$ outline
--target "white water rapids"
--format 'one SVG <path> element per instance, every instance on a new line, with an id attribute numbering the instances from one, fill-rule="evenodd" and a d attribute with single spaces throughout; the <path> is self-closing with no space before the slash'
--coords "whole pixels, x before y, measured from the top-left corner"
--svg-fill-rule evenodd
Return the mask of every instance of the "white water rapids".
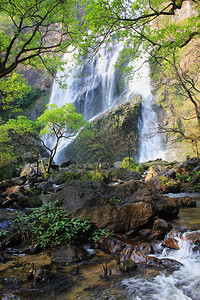
<path id="1" fill-rule="evenodd" d="M 175 237 L 179 244 L 180 250 L 170 250 L 165 248 L 157 257 L 162 258 L 171 258 L 176 260 L 182 263 L 183 265 L 180 269 L 170 273 L 163 271 L 158 275 L 154 277 L 147 278 L 143 278 L 136 276 L 123 280 L 122 284 L 123 283 L 126 291 L 127 299 L 142 300 L 190 300 L 200 300 L 200 255 L 199 251 L 195 252 L 193 251 L 194 245 L 189 241 L 185 237 L 184 233 L 182 238 Z"/>
<path id="2" fill-rule="evenodd" d="M 69 102 L 73 103 L 79 112 L 83 114 L 86 120 L 90 120 L 109 109 L 110 109 L 119 103 L 123 103 L 132 100 L 134 95 L 140 95 L 142 98 L 142 114 L 138 124 L 140 139 L 140 146 L 137 160 L 141 162 L 158 158 L 165 158 L 161 137 L 155 133 L 157 124 L 157 116 L 153 109 L 153 98 L 152 98 L 148 63 L 144 63 L 144 59 L 138 59 L 131 63 L 133 67 L 133 76 L 128 80 L 124 80 L 123 76 L 115 66 L 123 47 L 121 44 L 115 43 L 112 47 L 106 46 L 101 49 L 100 57 L 96 56 L 88 60 L 84 60 L 82 66 L 78 65 L 73 59 L 70 53 L 66 54 L 64 58 L 67 62 L 64 72 L 61 72 L 56 76 L 64 78 L 64 82 L 68 87 L 64 89 L 60 88 L 58 83 L 54 82 L 50 103 L 60 106 Z M 62 159 L 59 153 L 70 142 L 63 138 L 60 142 L 58 152 L 55 158 L 56 163 L 61 163 Z M 49 145 L 55 143 L 54 139 L 52 138 L 47 140 Z"/>

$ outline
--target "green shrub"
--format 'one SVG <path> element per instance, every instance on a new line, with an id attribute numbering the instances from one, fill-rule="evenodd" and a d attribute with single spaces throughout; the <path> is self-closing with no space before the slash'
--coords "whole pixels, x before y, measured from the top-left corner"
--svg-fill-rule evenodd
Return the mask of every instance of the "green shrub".
<path id="1" fill-rule="evenodd" d="M 36 209 L 28 215 L 22 215 L 18 213 L 14 221 L 14 225 L 17 226 L 18 232 L 31 239 L 34 247 L 40 246 L 39 247 L 43 248 L 70 243 L 80 245 L 91 240 L 96 241 L 102 237 L 103 235 L 108 236 L 109 232 L 105 230 L 96 228 L 94 224 L 87 219 L 73 218 L 69 218 L 62 208 L 61 201 L 56 201 L 55 203 L 51 203 L 46 204 L 41 207 Z"/>
<path id="2" fill-rule="evenodd" d="M 126 157 L 123 161 L 120 167 L 121 168 L 128 169 L 126 170 L 134 171 L 139 173 L 143 173 L 144 171 L 143 167 L 136 163 L 134 161 L 132 157 L 128 158 L 130 157 Z"/>

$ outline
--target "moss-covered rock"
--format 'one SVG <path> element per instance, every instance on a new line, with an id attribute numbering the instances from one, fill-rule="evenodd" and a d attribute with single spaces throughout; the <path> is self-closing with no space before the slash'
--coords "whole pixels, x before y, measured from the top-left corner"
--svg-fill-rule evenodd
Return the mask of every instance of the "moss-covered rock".
<path id="1" fill-rule="evenodd" d="M 120 269 L 123 271 L 127 272 L 135 270 L 137 268 L 137 264 L 131 259 L 128 259 L 120 263 Z"/>
<path id="2" fill-rule="evenodd" d="M 134 171 L 139 173 L 143 173 L 144 171 L 143 167 L 140 165 L 136 163 L 135 162 L 132 157 L 128 158 L 130 157 L 126 157 L 123 161 L 120 167 L 121 168 L 123 168 L 134 172 Z"/>
<path id="3" fill-rule="evenodd" d="M 112 161 L 121 160 L 127 155 L 126 150 L 126 140 L 125 140 L 128 135 L 133 134 L 134 138 L 135 144 L 138 144 L 138 119 L 141 113 L 141 97 L 135 96 L 131 102 L 127 103 L 121 105 L 116 107 L 108 112 L 101 115 L 96 120 L 92 122 L 89 129 L 85 129 L 81 131 L 79 135 L 74 142 L 67 146 L 60 154 L 64 158 L 69 157 L 78 163 L 97 163 L 101 156 L 105 162 L 107 160 Z"/>

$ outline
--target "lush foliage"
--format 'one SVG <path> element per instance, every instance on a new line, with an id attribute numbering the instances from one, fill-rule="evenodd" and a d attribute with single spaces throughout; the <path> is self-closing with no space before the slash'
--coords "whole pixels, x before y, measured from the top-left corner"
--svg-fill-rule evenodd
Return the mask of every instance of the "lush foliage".
<path id="1" fill-rule="evenodd" d="M 48 109 L 35 121 L 33 121 L 24 116 L 20 116 L 16 119 L 10 119 L 4 124 L 0 125 L 0 165 L 5 165 L 16 157 L 15 147 L 20 145 L 32 150 L 40 156 L 40 150 L 37 143 L 33 142 L 36 140 L 43 144 L 49 152 L 49 161 L 48 165 L 47 172 L 49 172 L 53 159 L 55 155 L 61 138 L 69 138 L 75 135 L 78 131 L 85 123 L 81 114 L 76 113 L 74 106 L 71 104 L 66 104 L 59 108 L 56 106 L 50 107 L 53 109 Z M 51 135 L 55 135 L 55 144 L 46 145 L 40 136 L 44 134 Z"/>
<path id="2" fill-rule="evenodd" d="M 14 71 L 18 65 L 27 64 L 39 67 L 43 66 L 47 67 L 50 72 L 54 72 L 56 67 L 61 62 L 57 53 L 61 52 L 65 52 L 71 42 L 70 41 L 71 24 L 76 16 L 76 4 L 74 0 L 68 1 L 46 0 L 47 1 L 35 0 L 2 0 L 0 6 L 0 14 L 1 18 L 0 25 L 0 51 L 1 55 L 0 70 L 0 79 Z"/>
<path id="3" fill-rule="evenodd" d="M 68 1 L 46 0 L 2 0 L 0 4 L 0 90 L 0 96 L 1 106 L 5 109 L 13 110 L 13 107 L 9 105 L 17 98 L 21 98 L 29 89 L 23 76 L 19 74 L 23 66 L 30 70 L 30 66 L 39 69 L 46 69 L 51 75 L 55 76 L 56 72 L 65 62 L 62 60 L 60 55 L 68 51 L 68 47 L 72 44 L 71 38 L 72 30 L 71 24 L 73 24 L 77 14 L 77 10 L 76 1 L 72 0 Z"/>
<path id="4" fill-rule="evenodd" d="M 77 28 L 80 32 L 78 42 L 84 51 L 90 51 L 88 52 L 98 51 L 99 47 L 106 42 L 113 42 L 113 40 L 124 41 L 126 46 L 123 52 L 123 59 L 128 56 L 135 57 L 144 50 L 150 52 L 154 55 L 163 50 L 166 56 L 169 49 L 176 47 L 183 47 L 193 38 L 200 35 L 199 26 L 200 18 L 199 20 L 200 9 L 198 1 L 193 0 L 193 10 L 196 12 L 190 16 L 185 22 L 177 22 L 170 19 L 184 4 L 185 0 L 153 0 L 149 1 L 135 0 L 133 1 L 119 0 L 110 1 L 92 0 L 88 2 L 83 0 L 81 2 L 85 12 L 81 21 Z M 143 49 L 139 46 L 143 43 Z"/>
<path id="5" fill-rule="evenodd" d="M 62 208 L 60 200 L 56 202 L 52 203 L 50 202 L 35 210 L 29 214 L 25 215 L 18 213 L 16 218 L 14 221 L 14 226 L 17 226 L 18 232 L 22 234 L 29 239 L 31 239 L 34 247 L 40 247 L 44 248 L 53 246 L 66 244 L 68 243 L 81 245 L 82 244 L 89 241 L 97 241 L 104 235 L 108 236 L 109 234 L 106 230 L 98 229 L 87 219 L 71 218 L 66 214 Z"/>
<path id="6" fill-rule="evenodd" d="M 11 76 L 8 76 L 0 81 L 0 116 L 4 117 L 9 115 L 10 116 L 14 113 L 19 112 L 19 108 L 17 104 L 15 107 L 15 99 L 19 99 L 17 100 L 20 101 L 24 95 L 30 91 L 30 87 L 28 87 L 27 83 L 24 77 L 21 75 L 13 72 Z"/>
<path id="7" fill-rule="evenodd" d="M 40 132 L 40 136 L 45 134 L 48 136 L 53 134 L 55 137 L 55 143 L 50 145 L 46 142 L 42 141 L 44 146 L 47 148 L 50 154 L 49 156 L 49 160 L 47 172 L 51 171 L 50 170 L 51 164 L 54 158 L 59 145 L 60 138 L 71 138 L 76 135 L 80 128 L 84 126 L 86 123 L 83 118 L 83 115 L 76 112 L 76 108 L 71 103 L 67 103 L 60 107 L 53 105 L 50 106 L 50 109 L 45 110 L 45 111 L 38 119 L 39 124 L 43 127 Z"/>

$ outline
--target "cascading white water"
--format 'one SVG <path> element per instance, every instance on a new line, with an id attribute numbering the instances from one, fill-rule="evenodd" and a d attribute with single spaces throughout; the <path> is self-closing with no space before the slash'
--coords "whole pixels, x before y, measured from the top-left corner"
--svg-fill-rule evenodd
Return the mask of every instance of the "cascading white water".
<path id="1" fill-rule="evenodd" d="M 172 250 L 165 248 L 160 255 L 157 255 L 157 257 L 162 258 L 169 258 L 174 259 L 182 263 L 183 265 L 180 269 L 173 272 L 163 272 L 156 276 L 152 278 L 142 278 L 137 276 L 133 277 L 123 280 L 123 285 L 126 286 L 125 290 L 128 295 L 128 299 L 147 300 L 166 300 L 170 299 L 175 300 L 200 300 L 200 255 L 199 251 L 193 251 L 194 245 L 191 241 L 186 238 L 187 233 L 184 233 L 181 238 L 178 236 L 176 236 L 176 240 L 178 241 L 180 249 L 178 250 Z"/>
<path id="2" fill-rule="evenodd" d="M 144 59 L 136 59 L 134 63 L 130 63 L 133 67 L 133 75 L 128 82 L 124 81 L 115 65 L 122 49 L 123 45 L 116 42 L 111 48 L 107 46 L 101 49 L 100 57 L 96 56 L 88 60 L 84 60 L 82 66 L 75 64 L 72 54 L 65 54 L 64 59 L 68 61 L 64 72 L 61 72 L 56 76 L 64 78 L 64 82 L 68 87 L 65 89 L 60 88 L 58 83 L 55 82 L 53 87 L 50 104 L 56 104 L 59 106 L 69 102 L 73 103 L 79 112 L 83 114 L 85 119 L 89 120 L 101 113 L 111 108 L 120 102 L 129 101 L 135 94 L 142 96 L 142 114 L 139 126 L 140 138 L 139 161 L 146 161 L 151 159 L 155 159 L 159 157 L 164 158 L 164 152 L 162 152 L 162 143 L 160 137 L 152 134 L 152 130 L 151 125 L 157 123 L 156 114 L 152 108 L 152 98 L 150 86 L 149 67 L 148 63 L 144 63 Z M 60 141 L 58 152 L 55 158 L 56 163 L 61 163 L 62 159 L 59 155 L 59 151 L 70 142 L 65 139 Z M 47 141 L 49 145 L 55 143 L 53 137 Z"/>
<path id="3" fill-rule="evenodd" d="M 157 129 L 158 125 L 157 116 L 153 108 L 153 99 L 151 91 L 150 70 L 149 63 L 144 63 L 146 57 L 142 57 L 144 58 L 137 59 L 131 64 L 134 70 L 136 70 L 132 79 L 129 83 L 129 88 L 133 94 L 138 94 L 142 96 L 142 101 L 141 118 L 138 124 L 140 142 L 139 151 L 139 162 L 143 162 L 160 158 L 165 159 L 165 153 L 161 137 L 161 135 L 157 133 Z"/>

